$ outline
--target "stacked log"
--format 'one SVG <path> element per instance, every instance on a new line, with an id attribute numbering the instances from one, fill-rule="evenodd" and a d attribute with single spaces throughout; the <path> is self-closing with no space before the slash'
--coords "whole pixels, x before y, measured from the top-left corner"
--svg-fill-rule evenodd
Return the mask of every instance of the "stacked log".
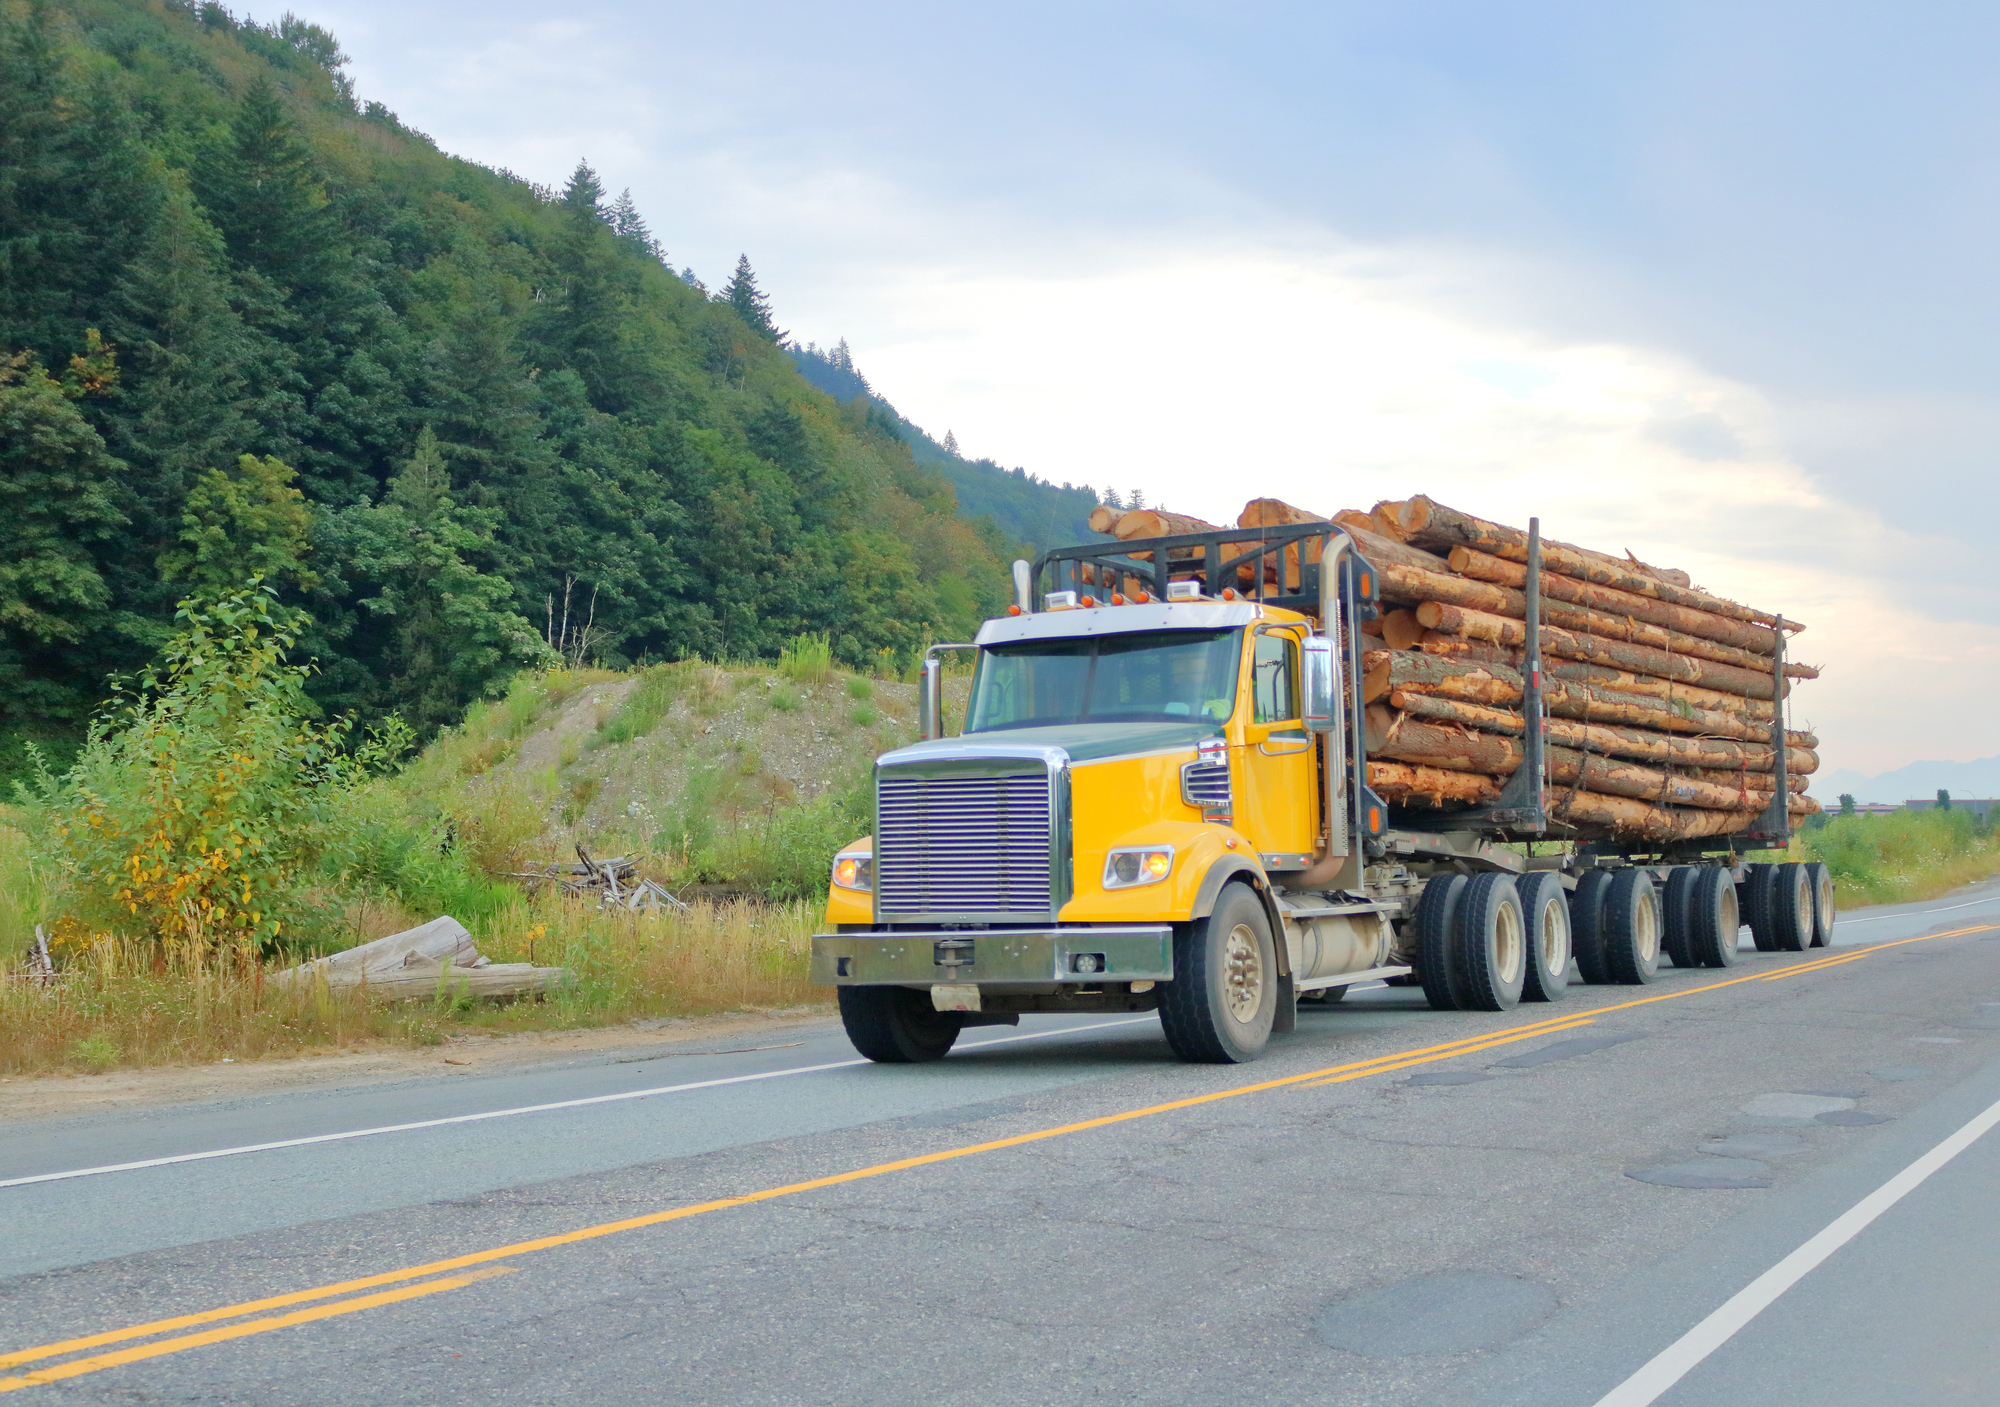
<path id="1" fill-rule="evenodd" d="M 1551 817 L 1577 834 L 1663 841 L 1725 835 L 1750 828 L 1776 795 L 1777 748 L 1784 748 L 1788 813 L 1795 828 L 1820 807 L 1804 792 L 1819 761 L 1812 733 L 1782 728 L 1785 701 L 1798 682 L 1818 677 L 1817 668 L 1787 660 L 1780 685 L 1774 664 L 1781 642 L 1804 626 L 1700 589 L 1684 571 L 1546 539 L 1541 544 L 1540 652 L 1543 660 L 1544 734 Z M 1319 521 L 1337 524 L 1378 574 L 1383 612 L 1364 626 L 1363 680 L 1368 783 L 1390 804 L 1450 809 L 1493 804 L 1523 760 L 1528 533 L 1419 497 L 1322 516 L 1272 498 L 1253 499 L 1237 520 L 1244 530 Z M 1091 526 L 1123 540 L 1205 529 L 1206 524 L 1153 510 L 1125 513 L 1100 508 Z M 1281 571 L 1294 581 L 1299 548 L 1290 546 Z"/>

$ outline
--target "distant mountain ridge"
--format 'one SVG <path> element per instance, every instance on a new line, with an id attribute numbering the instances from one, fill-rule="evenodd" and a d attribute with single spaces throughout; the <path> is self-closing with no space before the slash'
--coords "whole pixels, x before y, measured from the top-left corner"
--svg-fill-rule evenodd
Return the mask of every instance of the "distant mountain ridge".
<path id="1" fill-rule="evenodd" d="M 917 466 L 940 470 L 956 489 L 960 513 L 971 520 L 990 517 L 1011 543 L 1038 550 L 1094 540 L 1087 515 L 1102 501 L 1090 486 L 1057 485 L 1018 468 L 1006 469 L 990 458 L 968 459 L 959 453 L 950 435 L 941 443 L 883 399 L 856 366 L 845 339 L 824 352 L 814 344 L 786 347 L 804 380 L 846 405 L 863 395 L 871 402 L 869 418 L 879 425 L 886 419 L 907 445 Z"/>
<path id="2" fill-rule="evenodd" d="M 1932 799 L 1941 787 L 1959 798 L 2000 798 L 2000 755 L 1966 762 L 1920 761 L 1873 776 L 1864 775 L 1853 769 L 1840 769 L 1813 779 L 1812 791 L 1829 810 L 1837 808 L 1837 797 L 1844 793 L 1853 795 L 1857 802 L 1895 804 L 1914 799 Z"/>

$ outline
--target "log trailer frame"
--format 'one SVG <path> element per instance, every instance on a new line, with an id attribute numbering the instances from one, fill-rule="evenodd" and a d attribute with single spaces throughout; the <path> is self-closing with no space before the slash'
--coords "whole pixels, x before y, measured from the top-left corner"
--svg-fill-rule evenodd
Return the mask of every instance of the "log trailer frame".
<path id="1" fill-rule="evenodd" d="M 934 645 L 925 655 L 918 744 L 878 758 L 876 834 L 843 848 L 834 861 L 825 932 L 812 938 L 812 980 L 837 987 L 844 1026 L 861 1054 L 889 1063 L 940 1058 L 967 1025 L 1016 1024 L 1023 1013 L 1158 1010 L 1170 1045 L 1186 1061 L 1254 1060 L 1273 1032 L 1293 1029 L 1301 1003 L 1332 1004 L 1357 982 L 1421 985 L 1434 1008 L 1494 1010 L 1562 996 L 1572 956 L 1585 982 L 1647 983 L 1664 953 L 1681 966 L 1730 966 L 1743 919 L 1761 950 L 1800 950 L 1829 942 L 1836 902 L 1824 865 L 1753 863 L 1748 856 L 1789 845 L 1783 622 L 1774 661 L 1774 793 L 1769 807 L 1742 833 L 1671 841 L 1634 840 L 1565 825 L 1550 804 L 1540 643 L 1540 521 L 1531 519 L 1526 557 L 1523 761 L 1491 804 L 1454 812 L 1388 804 L 1369 787 L 1362 680 L 1363 623 L 1380 617 L 1379 574 L 1338 524 L 1313 522 L 1063 547 L 1014 564 L 1015 604 L 970 643 Z M 1033 669 L 1088 660 L 1086 693 L 1096 690 L 1100 657 L 1188 675 L 1181 642 L 1227 641 L 1203 688 L 1215 699 L 1162 703 L 1140 723 L 1069 716 L 1053 727 L 1033 712 L 948 739 L 942 711 L 942 651 L 976 650 L 974 710 L 1035 691 Z M 1566 853 L 1534 855 L 1545 840 L 1574 841 Z"/>

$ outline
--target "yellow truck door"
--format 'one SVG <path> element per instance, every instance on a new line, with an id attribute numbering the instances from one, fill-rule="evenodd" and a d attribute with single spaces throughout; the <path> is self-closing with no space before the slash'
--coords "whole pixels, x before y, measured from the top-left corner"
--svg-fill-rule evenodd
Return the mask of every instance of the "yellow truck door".
<path id="1" fill-rule="evenodd" d="M 1307 862 L 1319 844 L 1316 747 L 1303 726 L 1299 631 L 1264 627 L 1254 636 L 1250 659 L 1250 702 L 1238 772 L 1241 782 L 1235 822 L 1269 863 L 1288 866 Z"/>

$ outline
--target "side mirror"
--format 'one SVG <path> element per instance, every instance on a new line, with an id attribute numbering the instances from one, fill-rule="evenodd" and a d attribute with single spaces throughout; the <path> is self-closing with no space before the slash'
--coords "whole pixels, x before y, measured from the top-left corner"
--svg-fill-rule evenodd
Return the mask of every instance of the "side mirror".
<path id="1" fill-rule="evenodd" d="M 1316 733 L 1334 733 L 1340 726 L 1341 673 L 1340 658 L 1334 639 L 1324 635 L 1311 635 L 1303 643 L 1303 721 L 1307 730 Z"/>

